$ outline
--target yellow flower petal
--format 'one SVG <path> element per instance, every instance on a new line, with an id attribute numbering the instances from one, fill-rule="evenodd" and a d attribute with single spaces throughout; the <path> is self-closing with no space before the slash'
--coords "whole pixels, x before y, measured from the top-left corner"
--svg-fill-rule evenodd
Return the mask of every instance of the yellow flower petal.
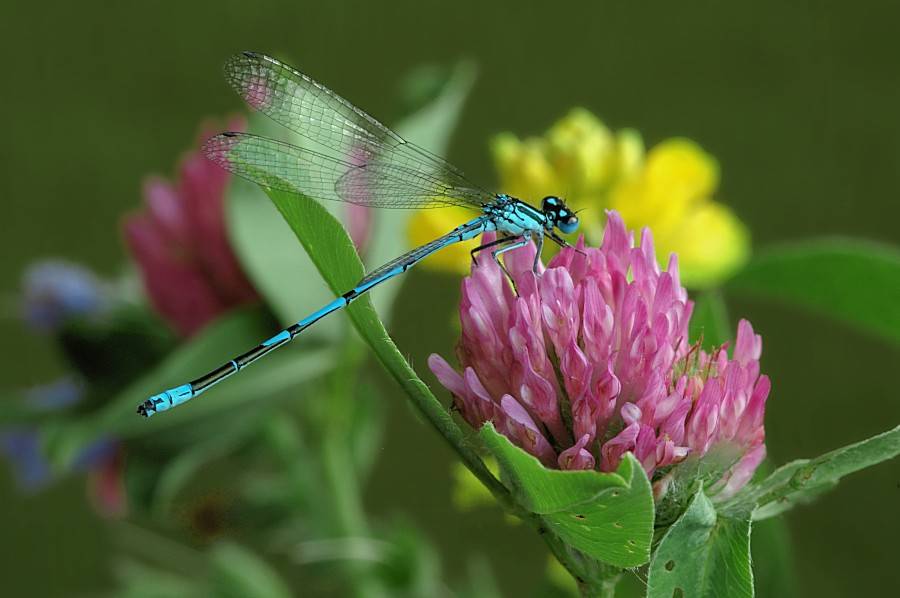
<path id="1" fill-rule="evenodd" d="M 477 214 L 472 211 L 458 206 L 438 209 L 426 209 L 420 210 L 410 218 L 407 227 L 407 235 L 411 246 L 416 247 L 427 243 L 449 232 L 461 224 L 471 219 Z M 430 256 L 423 262 L 424 266 L 432 269 L 456 272 L 463 274 L 468 273 L 471 260 L 470 251 L 478 245 L 478 238 L 472 240 L 452 245 Z"/>
<path id="2" fill-rule="evenodd" d="M 676 226 L 695 202 L 707 200 L 718 183 L 718 166 L 714 159 L 693 142 L 683 139 L 673 139 L 661 143 L 649 151 L 643 168 L 634 176 L 624 181 L 612 194 L 611 207 L 619 211 L 628 225 L 636 227 L 651 225 L 655 232 L 664 232 Z"/>
<path id="3" fill-rule="evenodd" d="M 633 176 L 643 166 L 644 158 L 644 147 L 643 140 L 639 132 L 633 129 L 622 129 L 616 135 L 616 140 L 618 164 L 618 176 L 621 178 L 627 178 Z"/>
<path id="4" fill-rule="evenodd" d="M 613 135 L 601 121 L 585 109 L 575 108 L 565 117 L 556 123 L 547 134 L 547 145 L 551 163 L 556 170 L 557 178 L 565 182 L 567 189 L 555 189 L 551 194 L 580 195 L 593 192 L 599 187 L 606 186 L 615 172 L 616 163 L 615 140 Z"/>
<path id="5" fill-rule="evenodd" d="M 527 201 L 538 201 L 546 195 L 553 194 L 558 187 L 557 171 L 550 163 L 541 143 L 535 140 L 520 141 L 510 134 L 504 134 L 497 137 L 492 144 L 492 149 L 499 172 L 501 187 L 504 192 Z"/>
<path id="6" fill-rule="evenodd" d="M 748 230 L 732 211 L 722 204 L 710 201 L 703 204 L 688 214 L 668 238 L 660 239 L 656 246 L 657 256 L 661 263 L 665 264 L 672 252 L 677 253 L 682 282 L 688 287 L 701 288 L 712 286 L 728 278 L 747 261 L 750 251 L 750 240 Z"/>
<path id="7" fill-rule="evenodd" d="M 715 159 L 691 140 L 680 138 L 662 141 L 648 153 L 643 175 L 653 193 L 674 195 L 682 201 L 694 201 L 709 197 L 719 185 L 719 167 Z"/>

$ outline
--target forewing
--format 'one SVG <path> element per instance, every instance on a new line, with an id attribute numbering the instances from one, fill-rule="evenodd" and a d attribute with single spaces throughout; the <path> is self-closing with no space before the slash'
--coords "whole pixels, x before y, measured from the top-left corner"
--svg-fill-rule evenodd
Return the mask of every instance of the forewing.
<path id="1" fill-rule="evenodd" d="M 441 183 L 449 190 L 460 189 L 460 194 L 445 193 L 445 204 L 479 206 L 491 195 L 472 183 L 455 167 L 424 149 L 406 141 L 401 136 L 320 83 L 273 58 L 257 53 L 245 52 L 236 55 L 226 64 L 225 71 L 228 81 L 250 106 L 315 144 L 312 151 L 358 167 L 365 166 L 374 169 L 396 168 L 404 172 L 415 172 Z M 369 175 L 370 182 L 381 175 Z"/>

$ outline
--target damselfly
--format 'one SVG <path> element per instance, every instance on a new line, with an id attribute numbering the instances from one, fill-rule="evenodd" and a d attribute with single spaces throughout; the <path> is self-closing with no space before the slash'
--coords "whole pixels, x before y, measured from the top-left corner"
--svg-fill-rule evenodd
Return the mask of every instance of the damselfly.
<path id="1" fill-rule="evenodd" d="M 478 211 L 478 216 L 438 238 L 395 259 L 366 275 L 356 286 L 317 311 L 200 378 L 148 398 L 138 408 L 138 413 L 147 417 L 190 400 L 284 344 L 327 315 L 342 308 L 381 283 L 399 275 L 435 251 L 493 230 L 499 238 L 473 250 L 471 255 L 488 248 L 499 265 L 499 255 L 534 241 L 538 249 L 535 259 L 535 271 L 545 236 L 562 246 L 568 245 L 556 231 L 569 234 L 578 228 L 578 218 L 559 197 L 545 197 L 539 209 L 506 194 L 492 194 L 471 183 L 457 168 L 400 136 L 323 85 L 269 56 L 247 52 L 234 56 L 225 66 L 227 80 L 249 105 L 304 138 L 304 147 L 250 134 L 228 132 L 214 136 L 204 144 L 205 156 L 230 172 L 268 188 L 310 197 L 384 208 L 423 208 L 462 206 Z"/>

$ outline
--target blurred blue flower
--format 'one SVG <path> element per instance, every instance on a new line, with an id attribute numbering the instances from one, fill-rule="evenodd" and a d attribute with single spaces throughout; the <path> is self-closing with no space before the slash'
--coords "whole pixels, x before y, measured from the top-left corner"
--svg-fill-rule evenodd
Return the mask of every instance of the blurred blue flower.
<path id="1" fill-rule="evenodd" d="M 73 376 L 65 376 L 55 381 L 31 387 L 24 392 L 25 399 L 29 406 L 39 410 L 49 410 L 62 409 L 80 401 L 84 394 L 84 386 L 82 382 Z"/>
<path id="2" fill-rule="evenodd" d="M 23 297 L 22 314 L 25 321 L 33 328 L 41 332 L 50 333 L 54 332 L 70 318 L 89 316 L 105 311 L 109 304 L 109 296 L 102 282 L 93 272 L 81 265 L 60 260 L 46 260 L 31 265 L 23 274 Z"/>
<path id="3" fill-rule="evenodd" d="M 52 478 L 52 469 L 42 450 L 40 436 L 36 428 L 17 427 L 0 430 L 0 451 L 9 461 L 18 484 L 23 490 L 31 492 L 39 490 L 48 484 Z M 39 410 L 53 410 L 62 409 L 78 402 L 84 397 L 84 387 L 76 378 L 68 376 L 52 382 L 32 387 L 23 392 L 26 406 Z M 93 454 L 95 450 L 93 444 L 83 452 Z M 83 470 L 83 460 L 81 455 L 76 460 Z"/>
<path id="4" fill-rule="evenodd" d="M 124 494 L 121 490 L 121 459 L 119 441 L 111 438 L 100 438 L 83 448 L 70 464 L 69 472 L 88 473 L 90 494 L 96 507 L 104 514 L 113 515 L 124 512 Z M 36 428 L 17 427 L 0 430 L 0 452 L 10 463 L 13 474 L 20 489 L 26 492 L 37 492 L 51 483 L 55 477 L 53 469 L 42 449 L 40 433 Z M 53 382 L 29 388 L 23 393 L 28 407 L 43 411 L 59 410 L 78 403 L 84 396 L 84 385 L 76 378 L 69 376 Z"/>
<path id="5" fill-rule="evenodd" d="M 0 432 L 0 451 L 10 462 L 16 481 L 21 489 L 28 492 L 35 492 L 48 484 L 51 478 L 51 472 L 49 464 L 41 452 L 38 435 L 34 430 L 20 429 L 14 429 Z"/>

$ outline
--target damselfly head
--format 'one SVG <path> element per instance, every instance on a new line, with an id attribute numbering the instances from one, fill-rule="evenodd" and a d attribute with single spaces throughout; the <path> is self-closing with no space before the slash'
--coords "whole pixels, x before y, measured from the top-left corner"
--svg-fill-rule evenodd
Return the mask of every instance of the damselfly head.
<path id="1" fill-rule="evenodd" d="M 542 210 L 550 222 L 564 234 L 570 234 L 576 231 L 579 225 L 579 219 L 575 212 L 568 208 L 563 199 L 555 196 L 547 196 L 542 201 Z"/>

